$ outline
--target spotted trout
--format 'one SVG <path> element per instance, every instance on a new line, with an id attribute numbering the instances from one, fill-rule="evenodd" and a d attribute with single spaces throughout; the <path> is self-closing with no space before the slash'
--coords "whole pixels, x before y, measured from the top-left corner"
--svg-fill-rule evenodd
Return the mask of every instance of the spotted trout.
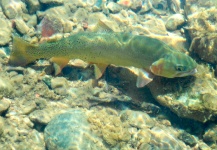
<path id="1" fill-rule="evenodd" d="M 59 66 L 60 71 L 68 63 L 70 59 L 80 59 L 92 64 L 94 64 L 96 78 L 100 78 L 105 69 L 110 63 L 118 66 L 131 67 L 137 68 L 139 71 L 136 85 L 141 88 L 151 81 L 154 75 L 170 78 L 187 76 L 196 73 L 196 69 L 197 63 L 189 56 L 176 50 L 165 43 L 156 39 L 147 36 L 137 35 L 133 35 L 129 33 L 101 32 L 82 32 L 54 41 L 46 42 L 39 44 L 31 44 L 18 37 L 14 37 L 11 55 L 9 59 L 9 65 L 24 66 L 40 58 L 49 59 Z M 109 31 L 111 30 L 107 27 L 106 27 Z"/>

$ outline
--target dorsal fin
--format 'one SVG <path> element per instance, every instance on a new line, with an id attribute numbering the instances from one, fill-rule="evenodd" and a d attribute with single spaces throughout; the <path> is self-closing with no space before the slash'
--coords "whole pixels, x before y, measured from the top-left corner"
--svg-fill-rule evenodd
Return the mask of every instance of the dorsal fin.
<path id="1" fill-rule="evenodd" d="M 98 32 L 103 33 L 114 32 L 111 28 L 107 26 L 104 22 L 99 19 L 98 23 L 96 25 L 93 29 L 93 32 Z"/>

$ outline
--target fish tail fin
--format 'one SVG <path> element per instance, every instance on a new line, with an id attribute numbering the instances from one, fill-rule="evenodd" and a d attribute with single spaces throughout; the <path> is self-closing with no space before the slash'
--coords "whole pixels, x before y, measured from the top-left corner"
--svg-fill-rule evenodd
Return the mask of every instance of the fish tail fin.
<path id="1" fill-rule="evenodd" d="M 36 49 L 37 46 L 33 44 L 31 44 L 16 36 L 13 39 L 12 51 L 10 56 L 8 64 L 10 65 L 17 66 L 24 66 L 36 60 L 38 58 L 36 58 L 32 55 L 30 55 L 30 54 L 26 52 L 31 49 L 31 50 Z"/>

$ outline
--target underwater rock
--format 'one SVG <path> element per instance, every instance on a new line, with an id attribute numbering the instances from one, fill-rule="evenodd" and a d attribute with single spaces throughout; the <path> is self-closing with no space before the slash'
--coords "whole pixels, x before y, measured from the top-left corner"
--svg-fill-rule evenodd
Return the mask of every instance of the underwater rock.
<path id="1" fill-rule="evenodd" d="M 173 13 L 181 13 L 182 9 L 181 11 L 181 0 L 167 0 L 167 4 L 170 9 Z"/>
<path id="2" fill-rule="evenodd" d="M 216 149 L 217 148 L 216 144 L 217 140 L 217 125 L 213 124 L 210 124 L 207 128 L 203 136 L 203 140 L 211 146 L 209 147 L 213 147 L 211 148 Z"/>
<path id="3" fill-rule="evenodd" d="M 189 12 L 188 16 L 187 17 L 188 19 L 187 24 L 188 22 L 188 27 L 185 29 L 187 29 L 191 39 L 193 40 L 194 38 L 199 37 L 204 34 L 207 33 L 212 33 L 216 31 L 217 31 L 216 24 L 217 26 L 217 9 L 215 7 L 211 7 L 210 9 L 199 8 L 196 12 Z"/>
<path id="4" fill-rule="evenodd" d="M 210 63 L 217 64 L 217 35 L 214 31 L 214 33 L 208 32 L 209 33 L 200 34 L 200 36 L 195 37 L 192 42 L 190 47 L 190 51 L 191 51 L 197 54 L 200 58 L 202 60 Z"/>
<path id="5" fill-rule="evenodd" d="M 161 149 L 174 150 L 181 150 L 183 149 L 190 150 L 190 147 L 185 145 L 182 141 L 178 140 L 177 135 L 177 131 L 173 130 L 175 129 L 170 129 L 169 127 L 165 128 L 166 127 L 160 127 L 156 126 L 151 129 L 150 132 L 152 136 L 151 137 L 150 144 L 154 146 L 156 150 L 157 149 Z M 172 131 L 169 131 L 170 130 Z"/>
<path id="6" fill-rule="evenodd" d="M 63 4 L 64 1 L 62 0 L 38 0 L 41 2 L 39 3 L 46 4 L 54 4 L 58 5 Z"/>
<path id="7" fill-rule="evenodd" d="M 171 16 L 170 16 L 166 22 L 166 24 L 165 25 L 168 30 L 173 31 L 177 29 L 179 27 L 185 23 L 185 19 L 183 15 L 179 14 L 175 14 Z"/>
<path id="8" fill-rule="evenodd" d="M 217 9 L 214 7 L 212 7 L 208 9 L 202 8 L 198 8 L 196 12 L 187 12 L 189 13 L 188 18 L 188 23 L 189 27 L 187 29 L 189 34 L 192 41 L 191 43 L 190 50 L 191 51 L 197 54 L 202 60 L 210 63 L 217 64 L 217 51 L 216 47 L 217 43 L 217 33 L 216 35 L 217 27 L 216 29 L 217 23 Z M 190 7 L 189 10 L 192 6 L 188 6 Z"/>
<path id="9" fill-rule="evenodd" d="M 12 29 L 11 23 L 7 20 L 2 18 L 0 18 L 0 25 L 1 23 L 0 30 L 0 45 L 2 46 L 8 44 L 11 39 L 11 35 Z"/>
<path id="10" fill-rule="evenodd" d="M 217 113 L 217 105 L 215 105 L 215 101 L 217 97 L 217 81 L 214 77 L 214 73 L 210 71 L 210 67 L 202 65 L 198 65 L 197 69 L 198 71 L 194 76 L 190 76 L 183 78 L 179 78 L 169 79 L 165 78 L 157 77 L 148 85 L 155 99 L 162 105 L 167 107 L 176 114 L 181 117 L 193 119 L 202 122 L 206 122 L 210 120 L 215 120 Z"/>
<path id="11" fill-rule="evenodd" d="M 66 112 L 68 108 L 69 107 L 65 105 L 60 103 L 61 104 L 57 103 L 50 103 L 48 104 L 50 105 L 45 108 L 41 110 L 36 110 L 31 113 L 30 112 L 29 119 L 37 125 L 39 124 L 46 125 L 49 123 L 52 118 L 54 118 L 54 116 L 58 115 L 58 114 Z"/>
<path id="12" fill-rule="evenodd" d="M 37 16 L 36 15 L 32 15 L 30 16 L 29 17 L 29 18 L 26 24 L 30 27 L 35 27 L 37 24 Z"/>
<path id="13" fill-rule="evenodd" d="M 60 95 L 66 95 L 67 93 L 68 86 L 67 81 L 64 77 L 57 77 L 52 79 L 51 80 L 51 87 L 54 91 L 56 93 Z"/>
<path id="14" fill-rule="evenodd" d="M 179 139 L 183 141 L 186 145 L 188 145 L 192 147 L 196 145 L 197 143 L 197 142 L 193 135 L 190 134 L 186 132 L 184 132 L 180 133 L 180 135 L 178 137 Z"/>
<path id="15" fill-rule="evenodd" d="M 131 136 L 129 131 L 128 130 L 129 125 L 128 122 L 122 122 L 119 115 L 118 115 L 117 111 L 109 108 L 100 108 L 102 109 L 97 109 L 93 111 L 88 114 L 88 121 L 90 124 L 91 130 L 99 136 L 102 137 L 105 142 L 111 147 L 120 147 L 126 145 L 126 143 L 130 140 Z"/>
<path id="16" fill-rule="evenodd" d="M 0 80 L 0 97 L 6 97 L 11 96 L 14 90 L 14 89 L 11 82 L 9 82 L 11 81 L 5 78 L 1 77 Z"/>
<path id="17" fill-rule="evenodd" d="M 127 121 L 125 120 L 129 121 L 129 124 L 134 127 L 139 128 L 149 128 L 153 127 L 156 123 L 152 118 L 150 118 L 148 114 L 138 111 L 135 111 L 127 110 L 123 112 L 122 112 L 121 116 L 121 120 L 123 121 Z"/>
<path id="18" fill-rule="evenodd" d="M 149 34 L 153 33 L 151 34 L 162 35 L 167 35 L 167 31 L 164 23 L 161 19 L 159 19 L 156 17 L 150 17 L 147 21 L 141 22 L 141 25 L 148 30 L 148 34 Z M 132 29 L 134 32 L 133 28 Z"/>
<path id="19" fill-rule="evenodd" d="M 56 7 L 46 10 L 48 11 L 42 12 L 37 12 L 37 15 L 41 20 L 40 24 L 38 25 L 38 29 L 41 33 L 43 38 L 44 37 L 49 37 L 57 33 L 68 33 L 72 31 L 74 24 L 70 19 L 69 20 L 71 14 L 70 13 L 68 9 L 65 9 L 65 7 L 59 6 L 60 7 Z"/>
<path id="20" fill-rule="evenodd" d="M 1 114 L 8 110 L 9 106 L 10 108 L 11 101 L 7 99 L 3 98 L 0 102 L 0 115 L 3 115 Z"/>
<path id="21" fill-rule="evenodd" d="M 108 9 L 113 13 L 117 13 L 121 11 L 122 7 L 116 3 L 112 2 L 109 2 L 107 6 Z"/>
<path id="22" fill-rule="evenodd" d="M 19 18 L 20 19 L 15 19 L 15 21 L 16 29 L 22 34 L 27 34 L 28 33 L 30 29 L 24 21 L 23 19 Z"/>
<path id="23" fill-rule="evenodd" d="M 1 0 L 1 5 L 3 9 L 5 15 L 10 19 L 14 19 L 18 17 L 22 16 L 22 14 L 27 12 L 26 6 L 25 3 L 24 3 L 20 0 Z"/>
<path id="24" fill-rule="evenodd" d="M 38 0 L 24 0 L 25 4 L 26 3 L 28 11 L 30 14 L 33 14 L 40 9 L 40 4 Z"/>
<path id="25" fill-rule="evenodd" d="M 57 33 L 63 33 L 63 28 L 61 19 L 60 19 L 54 15 L 46 15 L 42 20 L 40 24 L 41 29 L 41 33 L 42 37 L 49 37 Z"/>
<path id="26" fill-rule="evenodd" d="M 101 140 L 91 131 L 90 124 L 88 121 L 88 118 L 86 112 L 80 109 L 73 109 L 65 113 L 59 115 L 52 119 L 46 127 L 44 132 L 45 140 L 46 145 L 49 150 L 62 149 L 75 149 L 79 150 L 90 149 L 97 149 L 104 150 L 106 149 Z"/>
<path id="27" fill-rule="evenodd" d="M 0 138 L 3 132 L 4 132 L 5 122 L 4 118 L 2 117 L 0 117 Z"/>

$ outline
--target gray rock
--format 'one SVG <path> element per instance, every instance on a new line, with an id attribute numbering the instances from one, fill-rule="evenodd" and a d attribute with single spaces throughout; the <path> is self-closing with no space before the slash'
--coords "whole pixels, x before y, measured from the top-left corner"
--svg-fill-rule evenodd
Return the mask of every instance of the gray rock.
<path id="1" fill-rule="evenodd" d="M 23 20 L 24 19 L 19 18 L 15 20 L 16 28 L 21 34 L 27 34 L 30 29 L 27 25 Z"/>
<path id="2" fill-rule="evenodd" d="M 0 102 L 0 115 L 6 111 L 9 107 L 11 103 L 10 101 L 6 99 L 2 99 Z"/>
<path id="3" fill-rule="evenodd" d="M 0 78 L 0 96 L 4 96 L 5 97 L 9 96 L 13 93 L 14 89 L 10 81 L 4 78 Z"/>
<path id="4" fill-rule="evenodd" d="M 46 4 L 63 4 L 64 1 L 62 0 L 40 0 L 41 3 Z"/>
<path id="5" fill-rule="evenodd" d="M 20 0 L 15 0 L 17 1 L 11 0 L 2 0 L 1 3 L 1 5 L 3 9 L 5 15 L 10 19 L 15 19 L 15 18 L 20 16 L 25 12 L 27 12 L 26 5 Z"/>
<path id="6" fill-rule="evenodd" d="M 172 15 L 172 16 L 167 19 L 169 20 L 167 20 L 165 25 L 168 30 L 173 31 L 177 29 L 177 27 L 178 27 L 184 24 L 185 23 L 185 19 L 183 15 L 179 14 L 176 14 Z"/>
<path id="7" fill-rule="evenodd" d="M 4 131 L 4 129 L 5 123 L 4 118 L 0 117 L 0 137 L 1 135 Z"/>
<path id="8" fill-rule="evenodd" d="M 66 95 L 67 94 L 67 90 L 68 86 L 67 81 L 65 78 L 61 77 L 56 77 L 58 78 L 51 79 L 51 87 L 54 91 L 56 93 L 60 95 Z"/>
<path id="9" fill-rule="evenodd" d="M 47 109 L 45 110 L 36 110 L 32 112 L 29 116 L 30 120 L 35 123 L 44 124 L 48 124 L 48 121 L 49 123 L 52 117 L 52 113 Z"/>
<path id="10" fill-rule="evenodd" d="M 11 39 L 11 33 L 12 29 L 11 24 L 8 20 L 1 18 L 0 19 L 0 25 L 1 23 L 0 30 L 0 45 L 4 45 L 8 44 Z"/>
<path id="11" fill-rule="evenodd" d="M 39 10 L 40 8 L 40 4 L 38 0 L 24 0 L 27 5 L 28 10 L 30 14 L 32 14 Z"/>
<path id="12" fill-rule="evenodd" d="M 121 11 L 122 7 L 116 3 L 112 2 L 109 2 L 107 6 L 109 10 L 113 13 L 117 13 Z"/>
<path id="13" fill-rule="evenodd" d="M 101 141 L 97 138 L 93 134 L 90 129 L 90 125 L 87 119 L 88 119 L 86 115 L 82 110 L 76 109 L 75 109 L 59 115 L 52 119 L 46 127 L 44 132 L 45 140 L 46 145 L 49 150 L 54 150 L 58 149 L 61 150 L 66 149 L 70 149 L 74 150 L 74 149 L 78 150 L 93 149 L 98 149 L 102 150 L 106 148 L 102 145 Z"/>
<path id="14" fill-rule="evenodd" d="M 191 146 L 192 147 L 196 145 L 197 143 L 196 139 L 194 138 L 195 137 L 190 134 L 186 132 L 183 132 L 177 137 L 184 142 L 186 144 Z"/>

